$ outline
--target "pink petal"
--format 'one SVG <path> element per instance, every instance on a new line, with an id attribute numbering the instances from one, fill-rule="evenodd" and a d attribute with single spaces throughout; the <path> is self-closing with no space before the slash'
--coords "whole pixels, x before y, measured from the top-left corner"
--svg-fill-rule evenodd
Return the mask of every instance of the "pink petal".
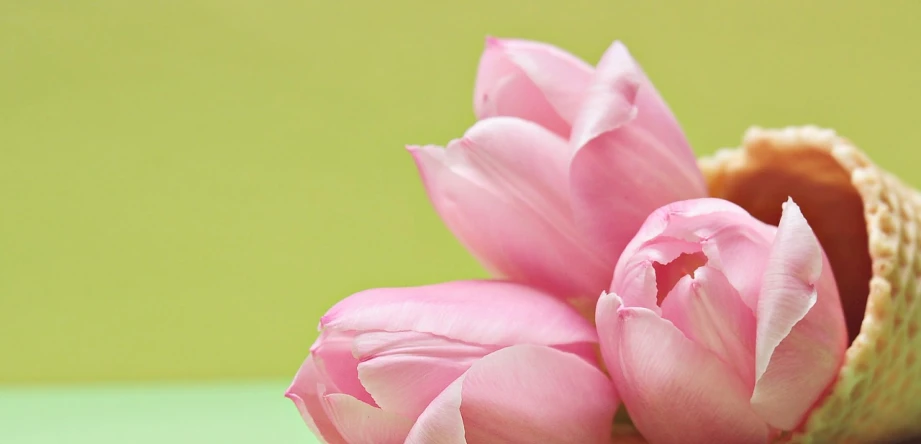
<path id="1" fill-rule="evenodd" d="M 707 257 L 699 251 L 680 254 L 671 261 L 664 263 L 658 263 L 654 264 L 656 278 L 657 292 L 656 296 L 660 306 L 665 298 L 678 283 L 682 279 L 689 276 L 693 276 L 696 270 L 701 267 L 706 265 L 708 261 Z M 695 246 L 699 249 L 699 245 Z"/>
<path id="2" fill-rule="evenodd" d="M 769 428 L 753 412 L 748 403 L 748 392 L 745 385 L 729 367 L 713 354 L 688 339 L 673 325 L 649 310 L 641 308 L 620 308 L 615 319 L 606 318 L 608 322 L 613 322 L 613 336 L 620 339 L 614 350 L 603 349 L 604 354 L 616 352 L 619 366 L 611 370 L 617 388 L 635 426 L 650 443 L 750 443 L 767 442 Z M 612 325 L 604 326 L 606 331 L 612 330 Z M 601 333 L 603 339 L 609 333 Z"/>
<path id="3" fill-rule="evenodd" d="M 435 147 L 410 147 L 433 205 L 451 231 L 493 274 L 536 286 L 563 297 L 588 297 L 593 302 L 610 281 L 611 267 L 603 261 L 601 251 L 583 237 L 575 225 L 569 205 L 568 179 L 569 149 L 564 140 L 535 124 L 519 119 L 504 117 L 480 121 L 469 130 L 463 139 L 451 142 L 445 151 Z"/>
<path id="4" fill-rule="evenodd" d="M 751 310 L 756 310 L 758 296 L 761 289 L 763 274 L 767 261 L 767 256 L 776 228 L 764 224 L 747 215 L 747 220 L 743 220 L 737 224 L 718 231 L 711 234 L 703 246 L 703 250 L 708 258 L 708 265 L 722 272 L 738 291 L 742 299 Z"/>
<path id="5" fill-rule="evenodd" d="M 743 238 L 750 238 L 767 246 L 773 238 L 777 228 L 754 219 L 750 214 L 733 211 L 715 211 L 689 216 L 681 214 L 671 214 L 667 226 L 659 236 L 677 237 L 687 240 L 712 240 L 731 231 L 730 239 Z M 686 204 L 700 204 L 710 208 L 711 199 L 694 199 L 682 202 Z"/>
<path id="6" fill-rule="evenodd" d="M 663 205 L 676 201 L 706 196 L 706 189 L 692 152 L 671 112 L 623 45 L 616 41 L 602 58 L 573 129 L 570 143 L 577 149 L 570 168 L 574 210 L 577 220 L 592 238 L 600 242 L 610 262 L 614 263 L 650 213 Z"/>
<path id="7" fill-rule="evenodd" d="M 731 282 L 743 284 L 743 289 L 751 287 L 745 278 L 752 268 L 748 265 L 752 259 L 746 256 L 745 260 L 738 260 L 741 254 L 753 255 L 757 261 L 764 255 L 763 250 L 751 251 L 754 246 L 766 247 L 766 242 L 773 237 L 773 228 L 754 219 L 741 207 L 721 199 L 703 198 L 676 202 L 662 207 L 651 213 L 640 228 L 637 234 L 625 248 L 615 268 L 611 290 L 626 298 L 628 306 L 642 306 L 656 311 L 653 296 L 644 296 L 648 299 L 643 302 L 633 299 L 635 294 L 625 291 L 624 286 L 639 263 L 651 262 L 667 265 L 683 254 L 691 254 L 703 251 L 707 257 L 707 264 L 724 271 Z M 658 276 L 657 281 L 667 280 L 665 276 Z M 760 284 L 760 271 L 756 280 Z"/>
<path id="8" fill-rule="evenodd" d="M 700 243 L 708 265 L 721 271 L 739 292 L 746 304 L 754 311 L 760 289 L 762 275 L 770 246 L 776 232 L 776 228 L 759 221 L 737 206 L 726 211 L 699 212 L 690 217 L 678 214 L 672 214 L 666 227 L 659 236 L 668 236 L 691 240 L 696 240 Z M 694 199 L 685 203 L 713 208 L 713 199 Z"/>
<path id="9" fill-rule="evenodd" d="M 418 287 L 373 289 L 357 293 L 336 304 L 321 320 L 321 327 L 349 331 L 412 331 L 432 334 L 455 340 L 474 344 L 504 346 L 525 343 L 548 345 L 594 343 L 598 340 L 593 326 L 563 302 L 527 286 L 501 281 L 459 281 Z"/>
<path id="10" fill-rule="evenodd" d="M 354 355 L 352 349 L 352 343 L 355 333 L 327 330 L 321 332 L 320 336 L 311 348 L 311 354 L 314 358 L 316 367 L 321 383 L 325 385 L 330 392 L 344 393 L 354 397 L 363 402 L 374 405 L 374 401 L 359 381 L 357 370 L 358 360 Z"/>
<path id="11" fill-rule="evenodd" d="M 764 276 L 762 290 L 758 303 L 758 350 L 756 375 L 759 379 L 766 369 L 775 348 L 789 333 L 795 324 L 804 317 L 816 302 L 817 293 L 814 285 L 822 273 L 822 251 L 817 239 L 803 216 L 799 208 L 791 199 L 783 205 L 783 211 Z"/>
<path id="12" fill-rule="evenodd" d="M 692 276 L 686 276 L 680 280 L 661 305 L 662 317 L 670 321 L 689 339 L 714 354 L 735 371 L 739 379 L 744 382 L 749 393 L 754 387 L 754 357 L 756 320 L 753 312 L 744 302 L 736 290 L 724 275 L 711 267 L 704 266 L 697 269 Z"/>
<path id="13" fill-rule="evenodd" d="M 460 391 L 454 384 L 431 404 L 432 414 L 423 413 L 406 442 L 435 442 L 458 443 L 461 429 L 468 444 L 507 442 L 536 443 L 609 443 L 613 416 L 618 404 L 612 384 L 600 370 L 571 354 L 545 347 L 530 345 L 518 345 L 497 351 L 476 362 L 463 376 Z M 442 427 L 446 428 L 443 435 L 453 438 L 442 441 L 429 441 L 424 438 L 440 436 Z M 458 416 L 462 418 L 462 426 L 458 421 Z"/>
<path id="14" fill-rule="evenodd" d="M 340 434 L 348 444 L 366 443 L 385 444 L 399 444 L 403 443 L 414 423 L 409 419 L 366 404 L 348 395 L 342 394 L 330 394 L 323 397 L 324 406 L 331 420 L 336 426 Z"/>
<path id="15" fill-rule="evenodd" d="M 600 297 L 596 307 L 595 316 L 595 321 L 598 331 L 600 350 L 605 366 L 609 371 L 615 370 L 620 368 L 619 352 L 617 348 L 619 343 L 619 324 L 618 311 L 624 304 L 622 299 L 616 293 L 604 293 Z"/>
<path id="16" fill-rule="evenodd" d="M 655 268 L 653 260 L 639 260 L 630 264 L 628 268 L 615 275 L 615 282 L 612 286 L 611 291 L 623 297 L 626 301 L 626 305 L 631 306 L 648 308 L 658 314 L 660 309 L 657 304 L 657 284 Z"/>
<path id="17" fill-rule="evenodd" d="M 313 358 L 309 356 L 304 362 L 297 373 L 293 382 L 284 395 L 294 402 L 305 422 L 314 434 L 330 444 L 347 444 L 337 430 L 335 426 L 330 420 L 323 407 L 320 396 L 322 385 Z"/>
<path id="18" fill-rule="evenodd" d="M 362 362 L 358 366 L 359 377 L 365 388 L 369 391 L 380 408 L 411 418 L 417 418 L 434 398 L 469 368 L 475 361 L 492 352 L 497 348 L 462 342 L 426 333 L 408 332 L 378 332 L 360 333 L 355 339 L 355 349 Z"/>
<path id="19" fill-rule="evenodd" d="M 692 220 L 698 217 L 711 214 L 732 214 L 742 216 L 750 216 L 748 212 L 734 203 L 718 198 L 700 198 L 673 202 L 663 206 L 650 213 L 637 233 L 635 238 L 631 240 L 628 248 L 623 251 L 632 254 L 647 242 L 663 234 L 667 228 L 678 220 Z"/>
<path id="20" fill-rule="evenodd" d="M 680 263 L 695 264 L 706 259 L 701 257 L 701 247 L 699 242 L 691 242 L 671 237 L 658 237 L 644 243 L 639 250 L 632 249 L 629 256 L 619 263 L 614 275 L 611 290 L 624 298 L 628 306 L 649 308 L 658 314 L 660 300 L 685 272 Z"/>
<path id="21" fill-rule="evenodd" d="M 444 390 L 427 408 L 418 418 L 404 444 L 468 444 L 465 435 L 465 426 L 460 411 L 462 399 L 462 390 L 465 376 L 463 375 L 447 386 Z"/>
<path id="22" fill-rule="evenodd" d="M 478 119 L 499 116 L 513 116 L 534 122 L 564 137 L 568 137 L 571 124 L 575 118 L 582 98 L 591 80 L 593 68 L 568 52 L 548 44 L 523 40 L 487 38 L 484 52 L 481 58 L 476 79 L 474 107 Z"/>
<path id="23" fill-rule="evenodd" d="M 789 200 L 784 205 L 782 215 L 763 279 L 763 286 L 758 302 L 758 316 L 756 370 L 757 383 L 751 400 L 753 408 L 771 425 L 780 429 L 791 430 L 797 426 L 814 403 L 834 378 L 843 359 L 847 338 L 846 328 L 836 285 L 829 265 L 815 235 L 796 204 Z"/>

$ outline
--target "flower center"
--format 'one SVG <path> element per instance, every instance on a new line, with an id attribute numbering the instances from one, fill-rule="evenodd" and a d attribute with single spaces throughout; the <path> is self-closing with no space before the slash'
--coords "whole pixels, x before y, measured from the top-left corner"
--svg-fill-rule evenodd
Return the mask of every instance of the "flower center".
<path id="1" fill-rule="evenodd" d="M 684 253 L 680 255 L 675 259 L 667 264 L 653 263 L 653 268 L 656 274 L 657 294 L 657 305 L 661 306 L 664 299 L 681 278 L 687 275 L 693 276 L 696 270 L 707 263 L 707 258 L 702 251 L 693 253 Z"/>

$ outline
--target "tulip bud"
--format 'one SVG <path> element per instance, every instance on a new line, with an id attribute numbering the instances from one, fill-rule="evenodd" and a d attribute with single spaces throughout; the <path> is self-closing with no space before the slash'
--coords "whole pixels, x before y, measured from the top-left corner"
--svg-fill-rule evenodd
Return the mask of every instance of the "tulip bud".
<path id="1" fill-rule="evenodd" d="M 476 85 L 477 115 L 481 119 L 460 138 L 445 146 L 409 146 L 432 204 L 450 230 L 493 275 L 533 286 L 569 301 L 584 311 L 592 311 L 599 294 L 608 287 L 616 259 L 650 212 L 670 202 L 706 196 L 704 181 L 682 130 L 662 98 L 622 43 L 613 43 L 595 69 L 563 50 L 541 43 L 490 38 L 481 60 Z"/>
<path id="2" fill-rule="evenodd" d="M 797 427 L 833 381 L 842 362 L 848 338 L 836 284 L 825 254 L 795 202 L 786 201 L 778 228 L 759 222 L 738 206 L 719 199 L 699 199 L 669 204 L 650 215 L 617 263 L 610 291 L 599 300 L 596 316 L 604 360 L 635 426 L 652 443 L 764 442 Z"/>
<path id="3" fill-rule="evenodd" d="M 604 443 L 609 439 L 617 401 L 611 381 L 595 364 L 596 333 L 592 325 L 558 299 L 522 285 L 495 281 L 465 281 L 410 288 L 376 289 L 357 293 L 334 306 L 320 321 L 321 333 L 287 393 L 317 436 L 330 443 L 341 444 L 534 442 L 549 443 Z"/>

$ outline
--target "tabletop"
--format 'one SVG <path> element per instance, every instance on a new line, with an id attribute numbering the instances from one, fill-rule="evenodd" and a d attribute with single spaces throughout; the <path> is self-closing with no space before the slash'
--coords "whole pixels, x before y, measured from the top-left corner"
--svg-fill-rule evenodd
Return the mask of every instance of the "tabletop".
<path id="1" fill-rule="evenodd" d="M 287 380 L 243 383 L 208 383 L 124 385 L 104 384 L 89 386 L 0 387 L 0 442 L 10 444 L 37 444 L 60 443 L 87 444 L 218 443 L 318 443 L 301 419 L 293 404 L 283 396 Z"/>

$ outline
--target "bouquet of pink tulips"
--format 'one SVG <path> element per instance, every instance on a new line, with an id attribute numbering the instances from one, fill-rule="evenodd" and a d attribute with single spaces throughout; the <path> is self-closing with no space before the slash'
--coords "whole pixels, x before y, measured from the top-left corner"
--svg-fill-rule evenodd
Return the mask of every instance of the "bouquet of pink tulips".
<path id="1" fill-rule="evenodd" d="M 658 443 L 876 442 L 921 433 L 921 285 L 921 195 L 879 168 L 835 132 L 809 127 L 772 131 L 750 129 L 742 147 L 698 162 L 671 111 L 624 45 L 614 42 L 595 68 L 557 47 L 535 42 L 489 38 L 476 77 L 474 106 L 478 122 L 461 137 L 444 146 L 408 146 L 433 207 L 456 237 L 496 279 L 452 282 L 420 287 L 370 289 L 345 298 L 319 319 L 320 334 L 287 393 L 317 437 L 330 444 L 587 443 L 647 442 Z"/>

